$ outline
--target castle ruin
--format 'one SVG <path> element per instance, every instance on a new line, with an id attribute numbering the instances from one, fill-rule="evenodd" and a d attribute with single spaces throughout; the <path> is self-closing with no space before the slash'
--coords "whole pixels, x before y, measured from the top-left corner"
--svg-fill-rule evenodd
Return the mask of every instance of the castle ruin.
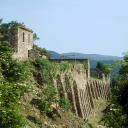
<path id="1" fill-rule="evenodd" d="M 64 98 L 68 98 L 71 104 L 72 108 L 72 112 L 73 112 L 78 116 L 87 119 L 92 112 L 94 111 L 95 105 L 95 100 L 97 100 L 100 98 L 107 100 L 110 94 L 110 83 L 109 79 L 97 79 L 92 80 L 90 77 L 90 63 L 88 59 L 51 59 L 50 61 L 56 62 L 59 63 L 63 63 L 67 61 L 72 64 L 73 64 L 69 70 L 68 72 L 58 73 L 57 77 L 54 81 L 54 85 L 58 94 L 61 98 L 62 95 Z M 10 37 L 10 43 L 12 44 L 14 53 L 13 52 L 13 57 L 14 59 L 23 60 L 27 60 L 29 56 L 30 56 L 36 53 L 32 50 L 33 48 L 33 34 L 32 30 L 29 29 L 24 27 L 20 27 L 12 29 L 11 28 Z"/>
<path id="2" fill-rule="evenodd" d="M 22 60 L 27 60 L 29 56 L 29 49 L 30 51 L 33 47 L 33 32 L 32 30 L 25 27 L 20 26 L 16 28 L 12 28 L 10 32 L 10 42 L 13 48 L 13 52 L 14 52 L 12 57 L 15 59 Z"/>
<path id="3" fill-rule="evenodd" d="M 89 115 L 92 113 L 95 115 L 96 100 L 97 101 L 101 99 L 107 101 L 110 95 L 110 82 L 109 78 L 99 79 L 93 79 L 88 76 L 87 69 L 85 69 L 83 64 L 81 63 L 76 63 L 78 64 L 73 64 L 68 71 L 62 73 L 58 73 L 56 80 L 54 81 L 54 85 L 58 93 L 59 97 L 64 97 L 64 98 L 69 100 L 71 105 L 71 108 L 72 112 L 76 114 L 76 115 L 85 119 L 88 119 Z"/>

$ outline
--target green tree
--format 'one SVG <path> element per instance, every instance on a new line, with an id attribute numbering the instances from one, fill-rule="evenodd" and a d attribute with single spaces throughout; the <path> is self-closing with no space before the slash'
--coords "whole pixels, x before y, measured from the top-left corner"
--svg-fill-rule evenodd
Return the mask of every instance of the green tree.
<path id="1" fill-rule="evenodd" d="M 97 62 L 96 70 L 101 73 L 107 74 L 111 74 L 110 73 L 112 69 L 112 66 L 109 64 L 104 64 L 100 62 Z"/>
<path id="2" fill-rule="evenodd" d="M 39 40 L 39 38 L 35 32 L 33 35 L 33 39 L 34 41 Z"/>
<path id="3" fill-rule="evenodd" d="M 123 60 L 122 66 L 120 72 L 120 74 L 124 75 L 128 75 L 128 53 L 126 53 L 124 57 L 124 62 Z"/>
<path id="4" fill-rule="evenodd" d="M 106 111 L 107 110 L 105 114 L 103 119 L 105 123 L 106 126 L 112 128 L 127 128 L 128 126 L 128 97 L 127 99 L 128 95 L 128 79 L 127 75 L 128 71 L 127 73 L 128 63 L 128 57 L 126 54 L 124 57 L 123 63 L 122 63 L 119 76 L 112 80 L 111 91 L 111 97 L 109 103 L 110 101 L 110 105 L 107 107 Z"/>
<path id="5" fill-rule="evenodd" d="M 41 48 L 34 44 L 34 48 L 33 49 L 38 51 L 41 56 L 45 55 L 46 56 L 49 58 L 50 58 L 50 56 L 48 52 L 45 48 Z"/>
<path id="6" fill-rule="evenodd" d="M 2 36 L 0 39 L 2 41 L 9 41 L 9 37 L 10 31 L 12 28 L 15 28 L 19 26 L 25 26 L 24 23 L 20 23 L 16 21 L 12 21 L 8 23 L 1 23 L 0 26 L 0 32 Z M 2 22 L 2 21 L 1 20 L 1 22 Z"/>

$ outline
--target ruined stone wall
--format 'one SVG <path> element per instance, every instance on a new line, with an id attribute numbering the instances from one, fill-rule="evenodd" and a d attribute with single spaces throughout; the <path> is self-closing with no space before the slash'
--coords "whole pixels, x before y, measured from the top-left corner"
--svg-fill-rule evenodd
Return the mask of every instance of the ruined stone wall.
<path id="1" fill-rule="evenodd" d="M 24 28 L 20 27 L 13 29 L 10 31 L 10 41 L 13 47 L 14 55 L 13 53 L 13 58 L 21 60 L 25 60 L 28 59 L 28 51 L 32 49 L 33 47 L 33 35 L 32 31 L 30 31 Z"/>
<path id="2" fill-rule="evenodd" d="M 15 53 L 19 52 L 18 51 L 18 30 L 16 28 L 12 28 L 10 31 L 9 37 L 10 35 L 9 40 L 12 46 L 14 54 Z"/>
<path id="3" fill-rule="evenodd" d="M 109 79 L 95 80 L 89 79 L 87 76 L 86 72 L 83 70 L 81 69 L 84 69 L 82 64 L 78 64 L 74 66 L 73 70 L 62 74 L 58 74 L 57 79 L 55 82 L 55 86 L 57 90 L 60 97 L 64 97 L 69 99 L 72 107 L 72 111 L 77 115 L 83 118 L 87 119 L 88 117 L 93 111 L 95 107 L 95 100 L 97 100 L 100 98 L 107 100 L 109 96 L 110 92 L 109 81 Z"/>
<path id="4" fill-rule="evenodd" d="M 85 72 L 86 72 L 86 77 L 90 78 L 90 61 L 87 59 L 74 59 L 70 58 L 72 59 L 49 59 L 51 62 L 62 63 L 66 62 L 76 65 L 82 64 Z M 82 70 L 83 70 L 83 69 L 82 68 Z"/>

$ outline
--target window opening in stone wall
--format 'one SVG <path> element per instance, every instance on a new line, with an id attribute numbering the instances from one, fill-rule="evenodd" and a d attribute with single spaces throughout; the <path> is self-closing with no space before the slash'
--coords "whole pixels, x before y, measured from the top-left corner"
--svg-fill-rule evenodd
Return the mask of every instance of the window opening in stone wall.
<path id="1" fill-rule="evenodd" d="M 23 31 L 23 42 L 25 42 L 25 33 Z"/>

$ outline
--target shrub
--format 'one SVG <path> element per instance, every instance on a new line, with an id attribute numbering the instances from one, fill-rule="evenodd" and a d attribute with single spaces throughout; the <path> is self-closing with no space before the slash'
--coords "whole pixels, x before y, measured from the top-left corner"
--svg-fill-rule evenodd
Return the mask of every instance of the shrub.
<path id="1" fill-rule="evenodd" d="M 54 66 L 51 62 L 48 61 L 50 60 L 38 59 L 34 62 L 34 64 L 37 70 L 41 72 L 44 79 L 44 83 L 47 84 L 53 84 L 53 78 L 55 77 L 56 71 L 55 67 Z"/>
<path id="2" fill-rule="evenodd" d="M 52 111 L 52 110 L 50 106 L 54 103 L 57 103 L 58 101 L 57 93 L 53 85 L 47 85 L 39 95 L 41 99 L 39 106 L 40 110 L 47 115 L 48 115 L 53 112 Z"/>
<path id="3" fill-rule="evenodd" d="M 61 107 L 66 111 L 70 109 L 71 107 L 70 101 L 69 100 L 64 98 L 65 97 L 61 97 L 59 101 L 59 103 L 60 107 Z"/>
<path id="4" fill-rule="evenodd" d="M 26 84 L 18 83 L 10 83 L 3 81 L 0 85 L 0 98 L 1 106 L 7 107 L 12 106 L 18 104 L 20 99 L 24 92 L 26 92 L 27 88 Z"/>
<path id="5" fill-rule="evenodd" d="M 0 128 L 19 128 L 25 125 L 25 120 L 20 112 L 21 111 L 20 106 L 20 102 L 19 102 L 21 97 L 25 91 L 26 87 L 25 84 L 13 83 L 9 83 L 5 81 L 1 81 L 0 86 Z"/>
<path id="6" fill-rule="evenodd" d="M 11 48 L 8 42 L 0 42 L 0 128 L 19 128 L 25 126 L 26 122 L 23 116 L 20 112 L 21 112 L 20 103 L 21 96 L 23 96 L 23 95 L 28 89 L 29 88 L 26 82 L 26 78 L 28 82 L 29 81 L 28 79 L 31 75 L 30 74 L 30 67 L 28 63 L 26 62 L 19 62 L 11 58 Z"/>
<path id="7" fill-rule="evenodd" d="M 67 62 L 63 62 L 65 63 L 60 64 L 60 72 L 63 72 L 69 69 L 69 63 Z"/>
<path id="8" fill-rule="evenodd" d="M 26 123 L 21 114 L 17 108 L 18 107 L 9 108 L 3 107 L 5 108 L 0 108 L 0 128 L 20 128 L 24 126 L 25 126 Z"/>
<path id="9" fill-rule="evenodd" d="M 13 60 L 8 60 L 10 61 L 6 61 L 2 62 L 1 66 L 2 68 L 2 73 L 4 77 L 7 81 L 14 82 L 12 81 L 19 82 L 24 81 L 26 79 L 27 73 L 25 65 L 21 63 L 17 62 Z"/>
<path id="10" fill-rule="evenodd" d="M 34 49 L 38 51 L 39 51 L 40 56 L 41 55 L 44 55 L 48 57 L 49 59 L 50 57 L 50 56 L 48 52 L 45 48 L 41 48 L 36 45 L 34 45 Z"/>
<path id="11" fill-rule="evenodd" d="M 10 43 L 6 41 L 0 41 L 0 55 L 4 54 L 5 53 L 10 53 L 11 55 L 12 49 Z"/>
<path id="12" fill-rule="evenodd" d="M 12 51 L 11 44 L 10 46 L 9 42 L 5 41 L 0 41 L 0 63 L 11 59 Z"/>
<path id="13" fill-rule="evenodd" d="M 128 126 L 128 97 L 127 99 L 128 95 L 128 74 L 127 76 L 128 70 L 128 58 L 127 54 L 124 58 L 124 60 L 121 66 L 120 73 L 117 78 L 113 79 L 111 84 L 112 84 L 111 95 L 110 104 L 107 108 L 107 110 L 105 114 L 103 119 L 105 123 L 105 124 L 107 127 L 116 128 L 127 128 Z"/>
<path id="14" fill-rule="evenodd" d="M 56 91 L 54 86 L 52 85 L 47 85 L 39 95 L 38 95 L 41 99 L 39 105 L 40 110 L 45 114 L 49 116 L 49 114 L 52 118 L 52 114 L 53 115 L 55 114 L 52 108 L 51 107 L 52 104 L 56 104 L 60 106 L 62 109 L 66 111 L 70 109 L 71 108 L 69 100 L 64 98 L 65 97 L 61 97 L 59 98 Z"/>
<path id="15" fill-rule="evenodd" d="M 116 128 L 126 128 L 128 125 L 128 120 L 127 116 L 123 111 L 122 107 L 118 105 L 112 105 L 108 107 L 108 111 L 104 116 L 104 122 L 107 127 Z"/>

